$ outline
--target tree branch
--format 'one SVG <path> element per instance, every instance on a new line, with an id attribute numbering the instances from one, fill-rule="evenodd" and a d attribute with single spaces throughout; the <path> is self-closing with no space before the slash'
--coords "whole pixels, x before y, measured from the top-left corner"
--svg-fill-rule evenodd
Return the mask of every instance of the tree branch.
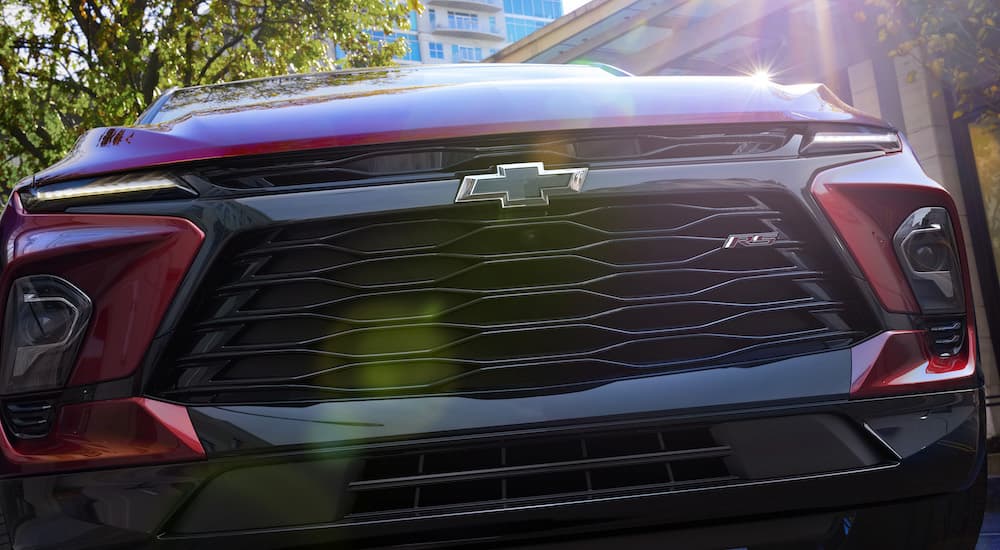
<path id="1" fill-rule="evenodd" d="M 16 72 L 21 75 L 46 81 L 53 85 L 64 86 L 82 93 L 84 93 L 93 98 L 98 100 L 98 95 L 88 87 L 78 82 L 67 79 L 65 80 L 21 69 Z"/>
<path id="2" fill-rule="evenodd" d="M 142 80 L 141 89 L 146 106 L 151 103 L 157 86 L 159 81 L 161 66 L 161 62 L 159 54 L 159 50 L 154 50 L 150 57 L 142 76 Z"/>
<path id="3" fill-rule="evenodd" d="M 31 141 L 29 137 L 19 128 L 9 128 L 12 137 L 29 153 L 37 159 L 41 161 L 46 161 L 46 157 L 43 151 Z"/>
<path id="4" fill-rule="evenodd" d="M 238 32 L 234 37 L 225 43 L 208 58 L 198 74 L 198 81 L 201 82 L 211 65 L 228 50 L 242 42 L 246 35 Z"/>

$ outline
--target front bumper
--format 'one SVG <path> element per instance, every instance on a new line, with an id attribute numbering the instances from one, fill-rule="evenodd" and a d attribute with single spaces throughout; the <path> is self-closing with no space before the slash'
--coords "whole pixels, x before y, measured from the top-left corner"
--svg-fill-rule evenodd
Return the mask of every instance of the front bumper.
<path id="1" fill-rule="evenodd" d="M 331 488 L 336 480 L 323 478 L 324 461 L 342 460 L 344 450 L 284 447 L 284 451 L 242 455 L 222 453 L 202 462 L 27 477 L 0 482 L 4 514 L 14 548 L 103 548 L 116 543 L 128 547 L 179 548 L 285 548 L 329 544 L 362 547 L 405 545 L 439 546 L 477 542 L 529 544 L 529 540 L 575 535 L 586 536 L 591 543 L 654 540 L 705 540 L 709 546 L 746 546 L 762 533 L 795 532 L 803 537 L 828 536 L 829 527 L 851 522 L 861 508 L 960 491 L 972 484 L 985 459 L 983 394 L 981 389 L 910 396 L 754 408 L 736 412 L 671 417 L 667 422 L 683 425 L 820 415 L 833 415 L 870 434 L 869 443 L 881 451 L 877 463 L 860 468 L 750 480 L 738 480 L 600 497 L 567 499 L 535 504 L 429 511 L 407 517 L 352 519 L 337 516 L 342 493 Z M 699 539 L 699 521 L 732 526 L 712 534 L 727 534 L 725 539 Z M 219 485 L 218 479 L 241 479 L 244 483 Z M 670 535 L 644 533 L 648 529 L 671 530 Z M 364 445 L 351 448 L 352 457 L 365 452 Z M 295 481 L 309 479 L 308 490 Z M 417 445 L 421 442 L 410 440 L 397 445 Z"/>

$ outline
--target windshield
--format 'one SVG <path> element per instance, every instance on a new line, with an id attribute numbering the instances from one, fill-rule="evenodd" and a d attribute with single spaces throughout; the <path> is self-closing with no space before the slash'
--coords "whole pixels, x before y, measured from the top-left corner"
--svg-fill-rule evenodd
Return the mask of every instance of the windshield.
<path id="1" fill-rule="evenodd" d="M 557 66 L 524 64 L 520 65 L 471 65 L 377 69 L 294 75 L 241 81 L 223 84 L 179 89 L 169 96 L 151 116 L 143 116 L 143 123 L 156 124 L 172 121 L 194 112 L 219 110 L 275 102 L 292 101 L 311 98 L 353 96 L 406 88 L 479 82 L 563 78 L 615 77 L 600 66 L 568 65 Z"/>

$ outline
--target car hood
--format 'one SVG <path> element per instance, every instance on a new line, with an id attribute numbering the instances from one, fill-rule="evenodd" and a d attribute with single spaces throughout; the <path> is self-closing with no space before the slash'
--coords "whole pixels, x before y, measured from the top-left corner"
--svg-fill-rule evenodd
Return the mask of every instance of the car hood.
<path id="1" fill-rule="evenodd" d="M 622 77 L 618 78 L 571 78 L 434 85 L 372 91 L 358 94 L 264 102 L 225 109 L 195 112 L 167 123 L 143 126 L 98 128 L 83 134 L 66 158 L 34 176 L 36 184 L 217 158 L 336 147 L 485 135 L 619 127 L 749 123 L 836 122 L 883 126 L 887 125 L 846 105 L 824 86 L 815 84 L 786 86 L 734 77 Z"/>

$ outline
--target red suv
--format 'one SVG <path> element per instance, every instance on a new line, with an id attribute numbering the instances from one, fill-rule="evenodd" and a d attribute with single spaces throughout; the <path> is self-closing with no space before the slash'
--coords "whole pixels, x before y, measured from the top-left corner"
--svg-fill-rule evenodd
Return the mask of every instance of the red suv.
<path id="1" fill-rule="evenodd" d="M 65 160 L 17 185 L 0 220 L 3 332 L 0 341 L 0 507 L 13 548 L 236 548 L 514 546 L 528 548 L 923 548 L 972 548 L 985 506 L 984 401 L 965 248 L 953 199 L 921 169 L 897 130 L 846 105 L 819 85 L 781 86 L 747 78 L 621 77 L 590 66 L 421 66 L 292 76 L 176 90 L 160 98 L 133 127 L 100 128 L 85 134 Z"/>

